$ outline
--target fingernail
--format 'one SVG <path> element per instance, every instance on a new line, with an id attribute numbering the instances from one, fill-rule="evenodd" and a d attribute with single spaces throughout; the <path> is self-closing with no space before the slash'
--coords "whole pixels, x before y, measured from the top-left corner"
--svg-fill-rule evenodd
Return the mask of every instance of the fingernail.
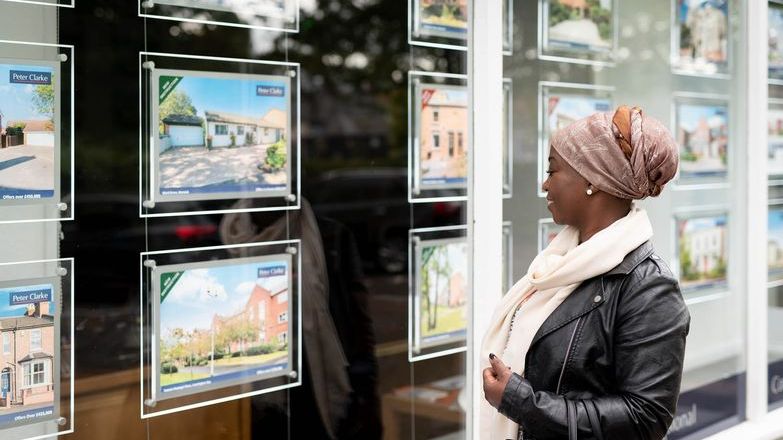
<path id="1" fill-rule="evenodd" d="M 489 356 L 490 359 L 494 359 L 495 357 L 496 356 L 492 353 L 490 353 Z"/>

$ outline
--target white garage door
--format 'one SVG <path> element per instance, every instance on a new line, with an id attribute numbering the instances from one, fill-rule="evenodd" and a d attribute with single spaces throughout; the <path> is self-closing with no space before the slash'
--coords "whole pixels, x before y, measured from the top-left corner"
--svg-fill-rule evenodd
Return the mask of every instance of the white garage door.
<path id="1" fill-rule="evenodd" d="M 34 146 L 52 146 L 53 148 L 55 142 L 54 133 L 50 132 L 33 132 L 31 133 L 26 133 L 26 144 Z"/>
<path id="2" fill-rule="evenodd" d="M 172 147 L 193 146 L 204 146 L 203 130 L 201 127 L 191 126 L 172 126 L 168 129 Z"/>

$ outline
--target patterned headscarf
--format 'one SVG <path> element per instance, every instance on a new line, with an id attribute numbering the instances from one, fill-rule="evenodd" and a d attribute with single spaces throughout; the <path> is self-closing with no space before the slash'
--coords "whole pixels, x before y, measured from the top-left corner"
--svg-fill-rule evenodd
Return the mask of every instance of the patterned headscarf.
<path id="1" fill-rule="evenodd" d="M 641 108 L 621 106 L 613 113 L 597 113 L 577 121 L 555 133 L 550 146 L 561 155 L 566 162 L 597 189 L 624 199 L 643 199 L 649 196 L 658 196 L 664 185 L 674 177 L 678 168 L 679 154 L 676 143 L 669 131 L 657 120 L 648 116 L 643 116 Z"/>

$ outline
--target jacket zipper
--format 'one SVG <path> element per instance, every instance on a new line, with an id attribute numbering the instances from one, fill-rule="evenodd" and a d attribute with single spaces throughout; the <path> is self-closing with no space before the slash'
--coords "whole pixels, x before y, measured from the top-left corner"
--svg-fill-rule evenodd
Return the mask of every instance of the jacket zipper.
<path id="1" fill-rule="evenodd" d="M 570 353 L 574 339 L 575 335 L 582 317 L 579 317 L 577 320 L 568 345 L 563 364 L 560 374 L 556 390 L 556 394 L 560 394 L 560 389 L 565 370 Z"/>

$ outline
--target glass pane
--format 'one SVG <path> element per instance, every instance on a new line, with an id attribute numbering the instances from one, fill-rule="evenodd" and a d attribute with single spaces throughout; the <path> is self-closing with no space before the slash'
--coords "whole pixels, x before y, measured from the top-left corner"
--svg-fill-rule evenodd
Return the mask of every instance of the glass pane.
<path id="1" fill-rule="evenodd" d="M 739 198 L 744 180 L 743 129 L 744 90 L 741 49 L 744 43 L 742 2 L 727 1 L 615 2 L 609 1 L 513 0 L 513 52 L 504 59 L 504 74 L 513 86 L 513 113 L 508 130 L 512 138 L 513 195 L 504 204 L 504 220 L 513 225 L 512 280 L 523 277 L 531 261 L 561 230 L 552 220 L 541 185 L 546 176 L 549 137 L 554 131 L 592 113 L 612 109 L 621 104 L 638 106 L 668 127 L 679 144 L 681 165 L 677 178 L 669 183 L 661 196 L 640 202 L 652 221 L 654 249 L 677 276 L 691 316 L 680 400 L 667 438 L 702 438 L 744 418 L 744 321 L 745 301 L 741 220 L 747 208 Z"/>

